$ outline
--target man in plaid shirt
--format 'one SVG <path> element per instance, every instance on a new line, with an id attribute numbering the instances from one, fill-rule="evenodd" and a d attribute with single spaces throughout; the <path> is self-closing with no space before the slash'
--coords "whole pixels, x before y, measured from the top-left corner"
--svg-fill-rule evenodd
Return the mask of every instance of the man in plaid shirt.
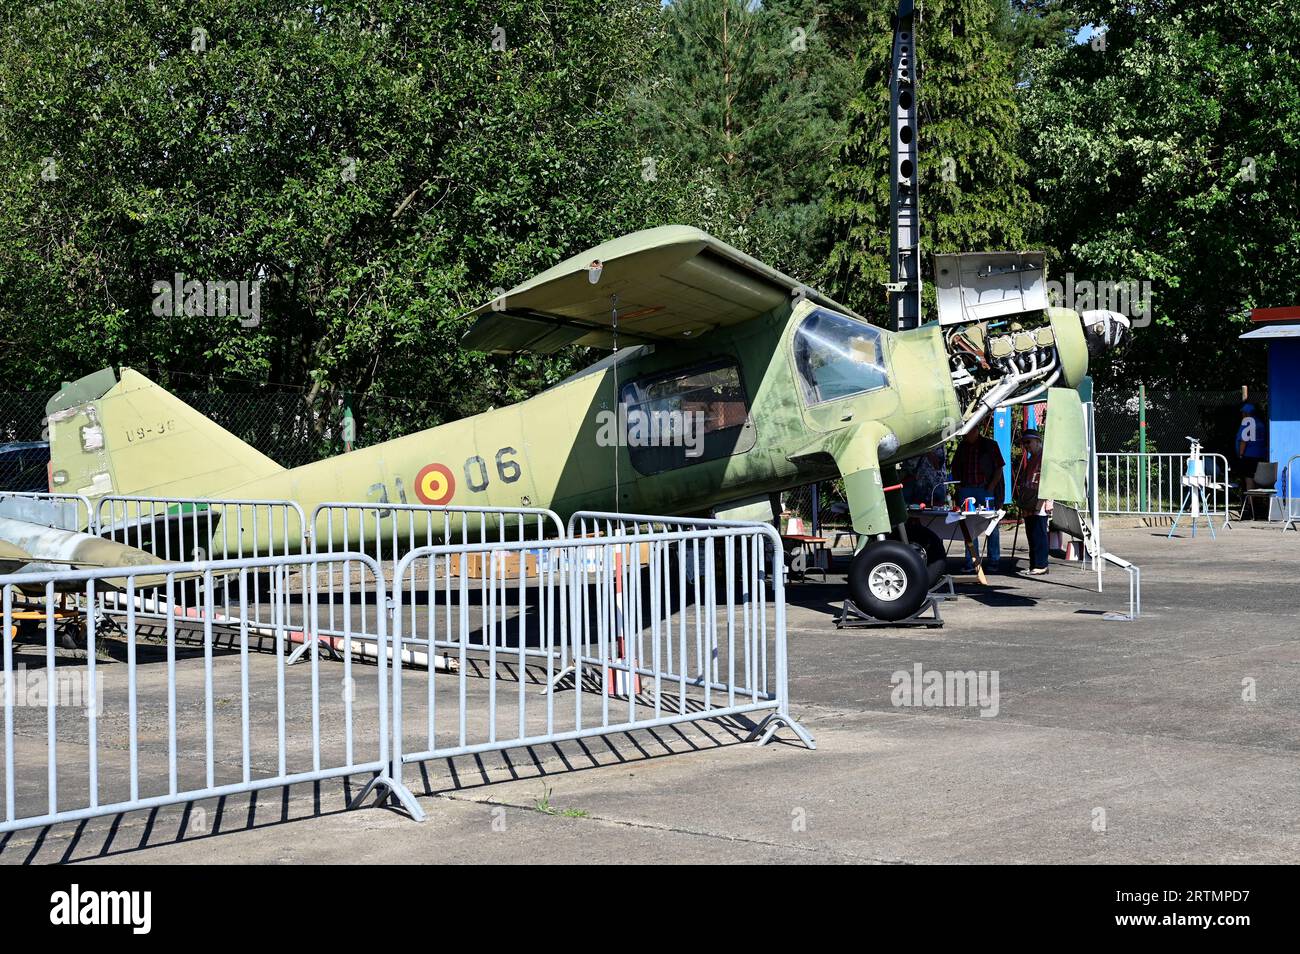
<path id="1" fill-rule="evenodd" d="M 995 510 L 1004 500 L 1004 459 L 997 442 L 973 429 L 964 434 L 954 455 L 952 467 L 953 478 L 958 482 L 956 502 L 958 506 L 968 497 L 975 498 L 978 509 L 985 509 L 987 499 L 991 498 Z M 1000 536 L 998 528 L 994 527 L 988 535 L 985 566 L 996 570 L 1000 564 Z M 973 553 L 969 545 L 966 549 L 965 572 L 973 572 Z"/>

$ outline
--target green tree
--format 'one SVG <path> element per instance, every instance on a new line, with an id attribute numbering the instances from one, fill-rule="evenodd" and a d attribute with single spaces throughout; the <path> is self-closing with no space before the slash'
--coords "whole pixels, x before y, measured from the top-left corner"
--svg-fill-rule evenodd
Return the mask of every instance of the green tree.
<path id="1" fill-rule="evenodd" d="M 1024 132 L 1035 194 L 1045 207 L 1044 237 L 1059 254 L 1054 271 L 1073 273 L 1076 281 L 1149 281 L 1153 288 L 1151 326 L 1136 328 L 1129 348 L 1096 371 L 1102 380 L 1145 381 L 1169 388 L 1223 388 L 1260 381 L 1263 348 L 1238 341 L 1251 307 L 1295 303 L 1295 265 L 1300 252 L 1300 8 L 1282 0 L 1234 7 L 1202 0 L 1177 3 L 1143 1 L 1080 4 L 1081 20 L 1098 26 L 1092 43 L 1045 47 L 1037 54 L 1025 100 Z"/>
<path id="2" fill-rule="evenodd" d="M 844 138 L 843 99 L 851 74 L 849 49 L 843 37 L 853 22 L 852 4 L 788 0 L 757 4 L 742 0 L 677 0 L 662 9 L 664 42 L 633 99 L 640 132 L 653 156 L 669 156 L 680 170 L 692 170 L 725 214 L 713 220 L 717 235 L 797 276 L 809 277 L 819 269 L 828 239 L 822 194 Z"/>
<path id="3" fill-rule="evenodd" d="M 925 4 L 923 20 L 917 28 L 919 63 L 919 166 L 923 256 L 943 252 L 1023 247 L 1034 216 L 1026 184 L 1027 167 L 1018 153 L 1019 119 L 1012 54 L 999 40 L 995 28 L 1003 9 L 1000 0 L 939 0 Z M 892 54 L 892 3 L 874 0 L 858 55 L 860 82 L 849 106 L 851 132 L 833 176 L 827 206 L 837 238 L 826 270 L 826 284 L 841 299 L 865 315 L 883 322 L 886 310 L 882 285 L 889 275 L 889 71 Z"/>
<path id="4" fill-rule="evenodd" d="M 344 0 L 326 5 L 256 0 L 204 0 L 181 10 L 163 0 L 81 0 L 37 5 L 7 1 L 0 8 L 0 153 L 0 331 L 12 379 L 34 390 L 109 364 L 126 364 L 184 388 L 209 375 L 300 385 L 317 420 L 343 391 L 410 397 L 422 411 L 405 425 L 428 424 L 523 396 L 571 371 L 576 356 L 500 360 L 461 352 L 462 313 L 530 274 L 611 235 L 691 215 L 702 206 L 686 176 L 644 177 L 627 110 L 629 86 L 644 69 L 643 50 L 655 47 L 660 16 L 656 0 L 408 3 L 397 0 Z M 260 325 L 245 328 L 237 317 L 154 315 L 155 284 L 179 274 L 202 281 L 262 280 Z"/>
<path id="5" fill-rule="evenodd" d="M 1072 43 L 1083 24 L 1075 0 L 1012 0 L 1003 6 L 994 26 L 1015 59 L 1017 76 L 1023 81 L 1028 80 L 1035 52 L 1046 47 L 1062 47 Z"/>

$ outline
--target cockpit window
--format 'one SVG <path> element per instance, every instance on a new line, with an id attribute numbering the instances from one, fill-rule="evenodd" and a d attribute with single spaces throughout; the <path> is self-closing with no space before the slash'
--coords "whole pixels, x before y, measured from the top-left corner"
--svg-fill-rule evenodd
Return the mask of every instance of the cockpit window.
<path id="1" fill-rule="evenodd" d="M 741 380 L 739 364 L 724 358 L 665 374 L 635 380 L 621 387 L 621 399 L 626 420 L 625 436 L 632 465 L 640 473 L 648 476 L 688 465 L 746 453 L 756 445 L 756 431 L 749 417 L 748 399 Z"/>
<path id="2" fill-rule="evenodd" d="M 888 386 L 889 379 L 884 362 L 882 336 L 880 330 L 870 325 L 824 309 L 817 309 L 801 323 L 794 335 L 794 356 L 795 366 L 805 400 L 809 404 L 820 404 Z"/>

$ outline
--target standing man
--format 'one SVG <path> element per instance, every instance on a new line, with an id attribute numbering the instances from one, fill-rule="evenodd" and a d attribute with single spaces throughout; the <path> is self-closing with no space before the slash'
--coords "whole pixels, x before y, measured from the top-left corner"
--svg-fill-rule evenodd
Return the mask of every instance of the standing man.
<path id="1" fill-rule="evenodd" d="M 1264 458 L 1264 450 L 1254 407 L 1251 403 L 1244 403 L 1241 408 L 1242 419 L 1237 434 L 1235 449 L 1244 479 L 1244 485 L 1247 490 L 1256 489 L 1254 478 L 1258 465 Z"/>
<path id="2" fill-rule="evenodd" d="M 978 509 L 984 509 L 986 498 L 993 498 L 993 509 L 997 509 L 1004 498 L 1003 457 L 997 442 L 973 428 L 964 434 L 954 455 L 952 470 L 953 478 L 958 482 L 957 507 L 968 497 L 975 497 Z M 1000 534 L 996 525 L 987 536 L 986 560 L 991 569 L 998 569 L 1000 562 Z M 973 572 L 974 555 L 971 546 L 967 544 L 964 572 Z"/>
<path id="3" fill-rule="evenodd" d="M 1031 430 L 1025 432 L 1022 438 L 1023 456 L 1016 482 L 1015 497 L 1025 524 L 1030 557 L 1030 575 L 1043 575 L 1048 573 L 1049 549 L 1049 525 L 1054 501 L 1040 499 L 1038 494 L 1041 475 L 1043 440 L 1040 432 Z"/>

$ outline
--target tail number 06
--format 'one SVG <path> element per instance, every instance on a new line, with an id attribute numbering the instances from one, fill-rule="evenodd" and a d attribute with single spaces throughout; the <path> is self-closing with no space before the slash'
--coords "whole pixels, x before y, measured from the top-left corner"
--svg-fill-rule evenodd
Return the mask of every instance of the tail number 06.
<path id="1" fill-rule="evenodd" d="M 507 485 L 518 481 L 521 475 L 521 468 L 515 457 L 518 452 L 512 447 L 503 447 L 496 452 L 495 459 L 496 469 L 499 480 Z M 482 492 L 489 486 L 488 465 L 482 457 L 476 455 L 469 458 L 464 464 L 464 474 L 467 487 L 473 492 Z"/>

